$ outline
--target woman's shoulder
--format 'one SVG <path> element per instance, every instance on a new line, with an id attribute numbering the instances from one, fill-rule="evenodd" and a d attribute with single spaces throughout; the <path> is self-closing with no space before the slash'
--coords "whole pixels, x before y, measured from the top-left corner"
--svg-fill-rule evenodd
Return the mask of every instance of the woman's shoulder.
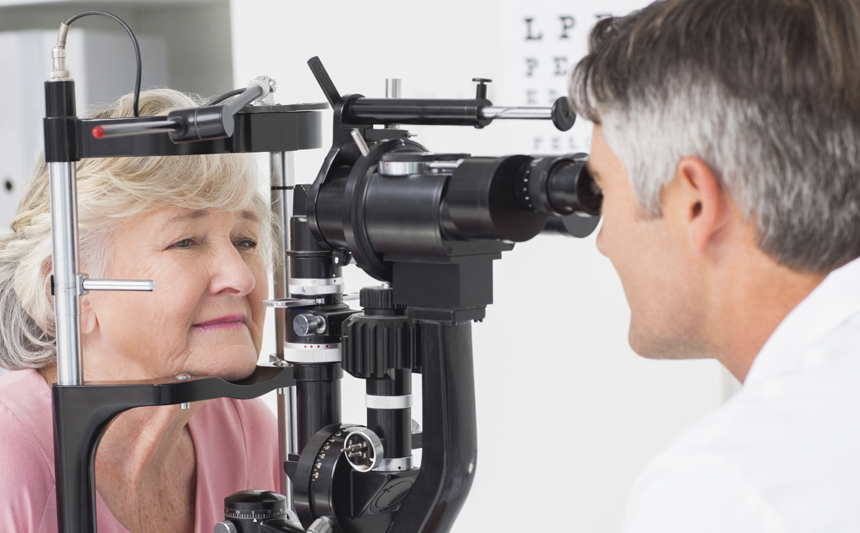
<path id="1" fill-rule="evenodd" d="M 3 504 L 0 508 L 0 531 L 40 531 L 41 523 L 46 514 L 52 515 L 55 483 L 54 479 L 52 418 L 49 386 L 35 370 L 12 372 L 0 378 L 0 466 L 0 500 Z"/>
<path id="2" fill-rule="evenodd" d="M 53 471 L 53 437 L 52 414 L 50 388 L 38 372 L 34 370 L 12 371 L 0 378 L 0 429 L 0 445 L 3 453 L 22 455 L 40 455 L 49 465 L 51 474 Z"/>

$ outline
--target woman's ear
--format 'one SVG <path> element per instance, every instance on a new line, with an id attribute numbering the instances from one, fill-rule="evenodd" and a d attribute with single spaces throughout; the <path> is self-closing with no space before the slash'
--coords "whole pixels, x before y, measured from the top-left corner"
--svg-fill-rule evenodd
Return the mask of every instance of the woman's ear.
<path id="1" fill-rule="evenodd" d="M 44 282 L 44 286 L 46 294 L 53 307 L 54 302 L 53 293 L 52 263 L 50 257 L 49 259 L 44 262 L 42 266 L 42 274 Z"/>
<path id="2" fill-rule="evenodd" d="M 96 330 L 98 326 L 98 320 L 97 315 L 88 296 L 83 296 L 80 300 L 80 320 L 81 334 L 89 334 Z M 54 304 L 53 290 L 52 267 L 50 260 L 43 265 L 43 273 L 45 276 L 45 290 L 50 302 Z"/>
<path id="3" fill-rule="evenodd" d="M 93 306 L 91 301 L 88 296 L 81 297 L 80 306 L 80 320 L 81 334 L 84 335 L 94 332 L 98 327 L 98 319 L 96 311 Z"/>

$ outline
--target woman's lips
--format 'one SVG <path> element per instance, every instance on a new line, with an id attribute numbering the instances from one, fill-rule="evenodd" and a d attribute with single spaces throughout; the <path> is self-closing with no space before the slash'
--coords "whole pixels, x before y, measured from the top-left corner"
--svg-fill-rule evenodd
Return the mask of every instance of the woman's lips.
<path id="1" fill-rule="evenodd" d="M 231 315 L 222 317 L 212 320 L 192 325 L 193 328 L 205 330 L 226 329 L 232 329 L 245 328 L 245 315 Z"/>

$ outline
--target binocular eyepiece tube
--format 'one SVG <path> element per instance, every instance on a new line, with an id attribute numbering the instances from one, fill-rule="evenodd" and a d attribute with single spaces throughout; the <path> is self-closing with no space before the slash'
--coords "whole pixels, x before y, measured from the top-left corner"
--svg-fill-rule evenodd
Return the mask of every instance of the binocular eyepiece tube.
<path id="1" fill-rule="evenodd" d="M 452 241 L 498 240 L 523 243 L 548 229 L 579 237 L 589 235 L 598 224 L 602 197 L 587 168 L 587 155 L 541 156 L 516 155 L 499 157 L 471 157 L 465 154 L 434 154 L 408 139 L 380 143 L 348 171 L 331 173 L 316 195 L 314 212 L 318 236 L 332 248 L 352 251 L 364 268 L 370 263 L 384 264 L 383 255 L 449 256 Z M 386 278 L 381 268 L 375 275 L 380 279 Z M 344 212 L 352 213 L 352 217 L 343 217 Z"/>
<path id="2" fill-rule="evenodd" d="M 521 206 L 549 215 L 560 216 L 576 215 L 600 217 L 603 196 L 587 168 L 587 154 L 574 154 L 574 155 L 539 157 L 534 159 L 520 176 L 516 187 L 517 197 Z"/>

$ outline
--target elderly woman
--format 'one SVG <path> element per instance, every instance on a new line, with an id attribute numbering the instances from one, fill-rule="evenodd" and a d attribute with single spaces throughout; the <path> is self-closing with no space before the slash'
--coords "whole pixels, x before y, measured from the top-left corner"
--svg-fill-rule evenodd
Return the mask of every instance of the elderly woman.
<path id="1" fill-rule="evenodd" d="M 267 293 L 267 245 L 270 241 L 271 214 L 259 189 L 252 155 L 218 155 L 84 160 L 77 167 L 81 270 L 93 277 L 155 280 L 158 289 L 152 293 L 94 292 L 81 299 L 81 329 L 85 380 L 136 380 L 188 374 L 213 375 L 232 380 L 250 375 L 260 352 Z M 137 409 L 125 412 L 112 423 L 102 439 L 96 457 L 98 532 L 210 532 L 223 514 L 223 497 L 248 488 L 279 490 L 276 426 L 272 415 L 261 402 L 221 399 L 193 404 L 186 411 L 177 406 Z M 45 532 L 57 530 L 50 384 L 56 382 L 54 316 L 48 283 L 52 253 L 48 175 L 44 162 L 36 167 L 12 225 L 13 233 L 0 240 L 0 366 L 12 371 L 0 380 L 0 532 Z M 197 106 L 199 102 L 172 90 L 154 90 L 141 95 L 140 115 L 163 115 L 172 109 Z M 98 117 L 131 116 L 131 98 L 126 96 Z"/>

